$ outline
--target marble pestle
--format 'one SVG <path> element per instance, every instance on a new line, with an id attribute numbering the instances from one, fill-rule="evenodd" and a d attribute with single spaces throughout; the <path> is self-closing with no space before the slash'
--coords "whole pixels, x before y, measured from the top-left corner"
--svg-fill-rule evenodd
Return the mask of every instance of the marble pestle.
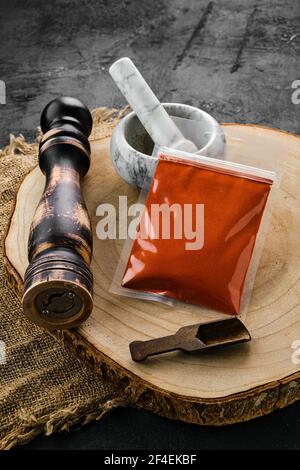
<path id="1" fill-rule="evenodd" d="M 126 57 L 118 60 L 111 65 L 109 72 L 111 76 L 131 107 L 135 112 L 144 127 L 152 139 L 155 144 L 189 152 L 194 153 L 198 150 L 194 143 L 185 138 L 174 122 L 146 82 L 141 74 L 130 59 Z"/>

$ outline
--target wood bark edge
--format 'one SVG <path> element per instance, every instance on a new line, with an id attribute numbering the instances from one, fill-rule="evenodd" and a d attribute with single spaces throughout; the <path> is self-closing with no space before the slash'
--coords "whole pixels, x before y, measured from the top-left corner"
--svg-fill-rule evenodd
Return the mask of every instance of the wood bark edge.
<path id="1" fill-rule="evenodd" d="M 246 421 L 262 416 L 289 405 L 300 399 L 300 371 L 276 381 L 270 382 L 243 392 L 215 399 L 202 399 L 195 397 L 187 397 L 166 391 L 147 382 L 121 366 L 103 353 L 97 350 L 81 336 L 75 329 L 63 332 L 54 332 L 55 338 L 75 353 L 77 357 L 85 362 L 96 372 L 100 379 L 118 381 L 120 390 L 124 397 L 123 403 L 139 408 L 145 409 L 166 417 L 203 425 L 213 425 L 217 426 Z M 3 239 L 3 250 L 4 262 L 9 284 L 21 298 L 23 290 L 23 283 L 21 277 L 12 265 L 5 253 L 5 240 L 10 228 L 10 222 L 16 206 L 17 196 L 16 192 L 8 224 Z M 21 181 L 20 186 L 28 174 L 28 172 Z M 287 132 L 278 130 L 283 133 Z"/>
<path id="2" fill-rule="evenodd" d="M 75 330 L 70 330 L 51 333 L 63 346 L 74 353 L 76 357 L 92 368 L 100 379 L 118 382 L 120 391 L 123 395 L 123 406 L 126 405 L 151 411 L 161 416 L 196 424 L 218 426 L 247 421 L 270 413 L 277 409 L 285 407 L 300 399 L 300 372 L 286 377 L 284 379 L 268 383 L 262 386 L 251 389 L 244 392 L 216 399 L 208 399 L 190 398 L 167 392 L 141 379 L 121 366 L 104 354 L 98 351 L 90 344 Z M 5 265 L 10 285 L 20 298 L 23 288 L 21 278 L 5 255 Z"/>

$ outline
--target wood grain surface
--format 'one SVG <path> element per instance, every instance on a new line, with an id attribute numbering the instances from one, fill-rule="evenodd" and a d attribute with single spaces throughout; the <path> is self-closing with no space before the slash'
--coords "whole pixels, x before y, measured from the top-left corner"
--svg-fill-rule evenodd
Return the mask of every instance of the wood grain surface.
<path id="1" fill-rule="evenodd" d="M 253 338 L 251 343 L 229 347 L 221 351 L 194 355 L 175 352 L 163 357 L 150 358 L 144 363 L 135 363 L 131 360 L 128 343 L 135 340 L 145 340 L 174 333 L 181 326 L 215 319 L 214 314 L 204 309 L 194 308 L 180 309 L 128 298 L 118 297 L 108 292 L 123 244 L 121 240 L 98 240 L 95 233 L 99 218 L 96 214 L 98 204 L 110 202 L 118 207 L 118 195 L 127 195 L 130 203 L 136 200 L 137 192 L 121 180 L 114 171 L 109 157 L 108 140 L 93 142 L 91 170 L 84 180 L 83 191 L 91 218 L 94 232 L 94 252 L 92 265 L 95 281 L 94 309 L 91 318 L 76 331 L 71 331 L 64 334 L 66 341 L 76 349 L 79 355 L 101 367 L 103 363 L 120 381 L 125 380 L 133 403 L 166 416 L 202 424 L 226 424 L 250 419 L 287 405 L 300 398 L 300 366 L 292 361 L 292 343 L 300 338 L 299 265 L 300 247 L 299 243 L 300 211 L 298 192 L 300 176 L 299 137 L 279 131 L 255 126 L 229 125 L 224 127 L 229 145 L 229 157 L 234 161 L 241 161 L 239 157 L 254 163 L 261 159 L 277 161 L 282 172 L 282 183 L 274 203 L 274 210 L 255 284 L 254 292 L 245 322 Z M 20 188 L 5 246 L 12 275 L 18 280 L 17 287 L 22 290 L 22 280 L 27 263 L 26 244 L 30 222 L 43 187 L 43 177 L 37 167 L 25 179 Z"/>

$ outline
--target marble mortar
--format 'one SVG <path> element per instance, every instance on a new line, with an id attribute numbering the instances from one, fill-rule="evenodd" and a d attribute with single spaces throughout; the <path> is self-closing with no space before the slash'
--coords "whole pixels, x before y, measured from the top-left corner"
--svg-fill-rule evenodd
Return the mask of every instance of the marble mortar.
<path id="1" fill-rule="evenodd" d="M 139 188 L 143 186 L 144 179 L 146 174 L 153 174 L 155 169 L 156 159 L 152 155 L 154 145 L 152 140 L 140 122 L 135 112 L 131 112 L 122 119 L 115 129 L 111 138 L 110 149 L 112 161 L 116 171 L 126 182 Z M 213 158 L 224 158 L 225 150 L 225 137 L 222 129 L 214 118 L 202 110 L 192 106 L 184 104 L 172 103 L 164 103 L 163 105 L 171 117 L 190 119 L 193 121 L 197 121 L 196 126 L 197 131 L 195 134 L 195 122 L 192 123 L 191 129 L 193 129 L 194 135 L 185 135 L 195 143 L 198 149 L 198 154 Z"/>

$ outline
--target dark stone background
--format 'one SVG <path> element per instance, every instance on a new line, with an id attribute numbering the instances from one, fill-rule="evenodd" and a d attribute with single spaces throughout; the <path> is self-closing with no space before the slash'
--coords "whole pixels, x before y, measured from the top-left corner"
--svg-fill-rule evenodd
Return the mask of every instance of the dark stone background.
<path id="1" fill-rule="evenodd" d="M 299 115 L 300 105 L 292 105 L 291 98 L 293 81 L 300 78 L 300 2 L 293 0 L 226 0 L 220 1 L 194 0 L 52 0 L 48 2 L 36 0 L 0 0 L 0 79 L 7 83 L 7 105 L 0 105 L 0 146 L 7 145 L 9 133 L 22 133 L 29 139 L 33 139 L 41 110 L 48 101 L 59 95 L 79 96 L 90 108 L 100 106 L 119 107 L 126 104 L 107 73 L 109 65 L 116 59 L 126 55 L 133 59 L 162 101 L 179 101 L 201 107 L 223 122 L 247 122 L 276 127 L 298 133 L 300 129 Z M 223 428 L 207 428 L 171 421 L 144 412 L 128 409 L 115 410 L 99 422 L 90 424 L 78 432 L 38 438 L 23 448 L 32 449 L 144 449 L 203 449 L 210 448 L 227 449 L 248 448 L 300 449 L 300 403 L 250 423 Z"/>

